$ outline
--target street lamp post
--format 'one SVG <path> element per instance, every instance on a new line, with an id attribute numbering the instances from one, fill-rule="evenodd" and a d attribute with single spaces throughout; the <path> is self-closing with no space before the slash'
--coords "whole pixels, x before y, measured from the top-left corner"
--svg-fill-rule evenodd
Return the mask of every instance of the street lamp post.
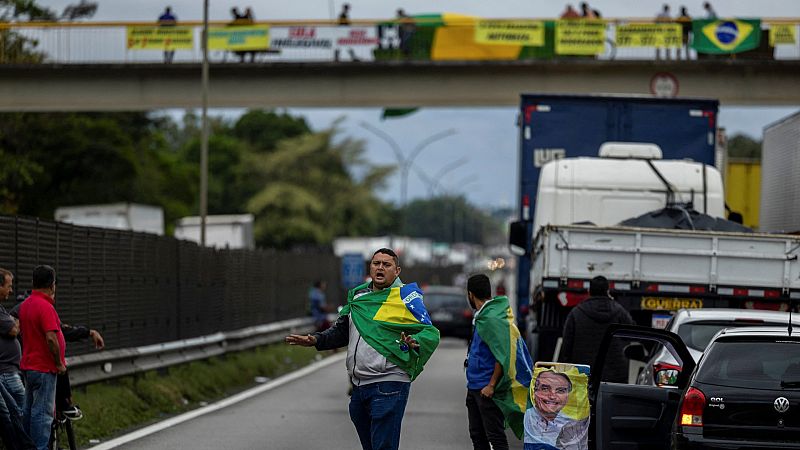
<path id="1" fill-rule="evenodd" d="M 209 0 L 204 0 L 202 42 L 202 52 L 203 52 L 201 81 L 202 101 L 201 149 L 200 186 L 200 246 L 205 248 L 206 240 L 207 201 L 208 181 L 208 147 L 209 131 L 207 111 L 208 107 L 209 74 L 208 51 L 208 30 Z"/>
<path id="2" fill-rule="evenodd" d="M 401 196 L 400 203 L 401 207 L 405 207 L 407 202 L 407 192 L 408 178 L 414 159 L 426 148 L 434 142 L 457 133 L 454 129 L 448 129 L 437 133 L 428 137 L 415 146 L 407 156 L 403 152 L 397 142 L 387 134 L 381 130 L 365 122 L 361 122 L 361 126 L 374 134 L 386 142 L 390 147 L 394 153 L 400 167 L 401 185 Z"/>

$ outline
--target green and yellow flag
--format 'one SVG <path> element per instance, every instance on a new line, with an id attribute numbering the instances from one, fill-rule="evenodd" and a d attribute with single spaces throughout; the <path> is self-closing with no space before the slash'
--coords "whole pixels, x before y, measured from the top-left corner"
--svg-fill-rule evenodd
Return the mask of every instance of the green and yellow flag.
<path id="1" fill-rule="evenodd" d="M 754 49 L 759 47 L 761 31 L 761 21 L 757 19 L 727 19 L 725 20 L 694 20 L 692 25 L 693 31 L 693 38 L 692 47 L 700 53 L 713 54 L 724 54 L 737 53 Z"/>
<path id="2" fill-rule="evenodd" d="M 486 303 L 475 318 L 475 328 L 481 340 L 486 343 L 495 358 L 501 365 L 503 369 L 503 376 L 496 385 L 493 400 L 503 412 L 505 419 L 506 426 L 511 428 L 518 438 L 522 439 L 524 431 L 524 415 L 526 410 L 529 385 L 531 381 L 533 364 L 530 355 L 517 327 L 507 297 L 499 296 Z"/>
<path id="3" fill-rule="evenodd" d="M 425 364 L 430 358 L 440 341 L 439 331 L 432 324 L 423 301 L 423 293 L 416 283 L 370 292 L 354 299 L 354 293 L 367 287 L 369 282 L 351 289 L 348 293 L 347 305 L 341 310 L 340 315 L 349 315 L 362 338 L 373 348 L 408 374 L 412 381 L 421 373 Z M 415 350 L 401 344 L 400 337 L 401 332 L 411 335 L 419 344 L 419 348 Z"/>

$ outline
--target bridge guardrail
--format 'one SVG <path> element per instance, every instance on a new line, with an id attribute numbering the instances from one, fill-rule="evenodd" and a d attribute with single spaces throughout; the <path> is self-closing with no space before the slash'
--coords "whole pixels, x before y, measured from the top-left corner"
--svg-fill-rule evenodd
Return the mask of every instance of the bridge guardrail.
<path id="1" fill-rule="evenodd" d="M 209 42 L 211 63 L 252 62 L 295 62 L 411 60 L 415 61 L 468 60 L 522 60 L 592 58 L 604 60 L 714 59 L 727 58 L 800 60 L 800 18 L 733 18 L 720 20 L 658 21 L 648 18 L 570 19 L 521 18 L 493 19 L 446 14 L 437 14 L 399 19 L 353 21 L 347 27 L 328 21 L 261 21 L 243 26 L 232 26 L 226 21 L 212 21 Z M 86 64 L 99 63 L 151 63 L 164 61 L 166 49 L 174 54 L 174 63 L 199 63 L 202 59 L 200 21 L 186 21 L 171 27 L 160 27 L 154 22 L 80 22 L 58 23 L 26 22 L 0 23 L 0 64 L 29 63 Z M 698 54 L 693 41 L 704 41 L 707 48 Z"/>
<path id="2" fill-rule="evenodd" d="M 139 347 L 119 349 L 79 355 L 67 358 L 71 385 L 78 386 L 163 368 L 179 364 L 208 358 L 230 352 L 245 350 L 254 347 L 279 342 L 288 333 L 305 333 L 313 330 L 313 320 L 309 318 L 297 318 L 226 332 L 220 332 L 205 336 Z"/>

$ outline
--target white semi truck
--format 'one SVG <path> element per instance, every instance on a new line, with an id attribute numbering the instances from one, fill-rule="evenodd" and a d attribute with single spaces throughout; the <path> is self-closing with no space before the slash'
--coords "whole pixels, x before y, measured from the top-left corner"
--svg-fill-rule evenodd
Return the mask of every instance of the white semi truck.
<path id="1" fill-rule="evenodd" d="M 759 234 L 724 220 L 725 209 L 721 175 L 713 166 L 687 160 L 661 160 L 658 146 L 611 143 L 603 146 L 597 158 L 582 157 L 554 160 L 542 166 L 537 195 L 531 255 L 531 308 L 527 323 L 531 350 L 537 360 L 548 360 L 552 357 L 566 317 L 571 308 L 587 298 L 589 280 L 600 274 L 610 281 L 613 295 L 641 325 L 662 326 L 676 309 L 718 307 L 787 310 L 792 299 L 800 298 L 800 236 Z M 660 228 L 660 221 L 670 222 L 669 228 Z M 625 226 L 621 224 L 634 223 L 643 226 Z"/>

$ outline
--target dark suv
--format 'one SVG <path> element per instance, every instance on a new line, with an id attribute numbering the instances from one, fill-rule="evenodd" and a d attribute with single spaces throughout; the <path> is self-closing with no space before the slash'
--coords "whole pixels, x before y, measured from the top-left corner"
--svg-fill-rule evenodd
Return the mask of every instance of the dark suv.
<path id="1" fill-rule="evenodd" d="M 800 449 L 800 334 L 790 334 L 787 327 L 765 327 L 731 328 L 721 331 L 713 338 L 697 365 L 679 336 L 668 331 L 632 326 L 612 326 L 604 338 L 590 377 L 589 393 L 592 406 L 590 448 L 596 450 L 667 449 Z M 656 344 L 664 347 L 675 360 L 679 368 L 673 388 L 608 382 L 603 381 L 605 354 L 613 346 L 612 341 L 620 339 L 632 346 Z"/>

